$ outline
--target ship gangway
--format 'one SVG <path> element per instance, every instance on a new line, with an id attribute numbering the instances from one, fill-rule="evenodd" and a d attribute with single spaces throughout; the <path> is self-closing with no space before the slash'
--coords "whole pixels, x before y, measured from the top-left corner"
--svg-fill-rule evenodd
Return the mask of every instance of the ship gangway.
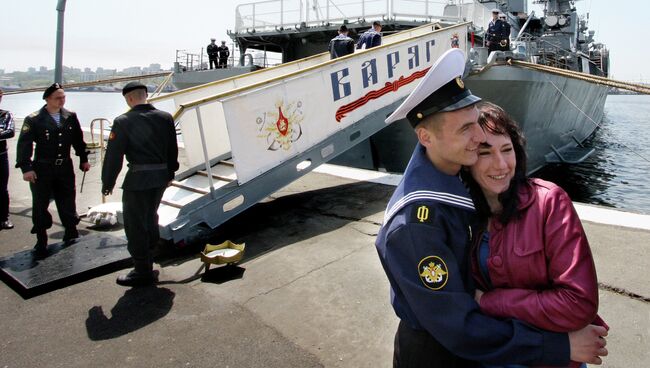
<path id="1" fill-rule="evenodd" d="M 173 98 L 176 109 L 173 117 L 180 127 L 187 170 L 178 174 L 165 192 L 158 212 L 161 238 L 175 242 L 185 241 L 199 227 L 215 228 L 273 193 L 371 136 L 386 126 L 385 119 L 415 87 L 441 54 L 454 46 L 468 52 L 467 35 L 469 22 L 441 28 L 440 24 L 429 24 L 384 37 L 383 45 L 331 60 L 327 52 L 277 66 L 183 90 L 150 100 L 154 105 Z"/>

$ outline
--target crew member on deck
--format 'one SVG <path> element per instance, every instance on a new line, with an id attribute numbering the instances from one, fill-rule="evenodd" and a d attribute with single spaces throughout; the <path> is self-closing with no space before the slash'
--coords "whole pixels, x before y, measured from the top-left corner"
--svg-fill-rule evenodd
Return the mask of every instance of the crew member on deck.
<path id="1" fill-rule="evenodd" d="M 127 248 L 134 261 L 134 269 L 126 275 L 118 276 L 116 283 L 125 286 L 141 286 L 153 284 L 157 279 L 157 273 L 153 271 L 153 262 L 151 249 L 156 246 L 159 237 L 158 218 L 157 211 L 166 187 L 171 183 L 178 168 L 178 149 L 173 118 L 169 113 L 158 110 L 152 105 L 147 103 L 147 93 L 146 86 L 138 82 L 130 82 L 123 89 L 122 93 L 131 110 L 115 118 L 110 134 L 102 171 L 102 194 L 107 195 L 111 194 L 123 164 L 124 155 L 130 166 L 122 185 L 123 194 L 122 198 L 124 227 L 128 242 Z"/>
<path id="2" fill-rule="evenodd" d="M 328 48 L 330 53 L 331 59 L 333 59 L 350 54 L 354 53 L 355 48 L 355 44 L 353 39 L 348 36 L 348 29 L 346 25 L 341 25 L 338 30 L 338 35 L 331 40 Z"/>
<path id="3" fill-rule="evenodd" d="M 509 51 L 510 49 L 510 37 L 511 27 L 507 20 L 506 16 L 503 12 L 499 14 L 499 19 L 502 23 L 503 25 L 501 39 L 499 43 L 499 50 L 502 51 Z"/>
<path id="4" fill-rule="evenodd" d="M 496 8 L 492 10 L 492 19 L 489 23 L 487 31 L 487 38 L 488 48 L 489 52 L 500 50 L 500 44 L 503 39 L 504 33 L 504 22 L 499 19 L 500 10 Z"/>
<path id="5" fill-rule="evenodd" d="M 374 21 L 372 27 L 362 34 L 357 43 L 357 49 L 361 49 L 363 48 L 367 49 L 381 45 L 382 40 L 381 33 L 382 27 L 380 22 Z"/>
<path id="6" fill-rule="evenodd" d="M 227 68 L 227 61 L 230 54 L 229 48 L 226 45 L 226 41 L 221 41 L 221 45 L 217 49 L 219 61 L 218 68 Z"/>
<path id="7" fill-rule="evenodd" d="M 46 105 L 25 118 L 17 144 L 17 160 L 16 167 L 22 170 L 24 180 L 29 182 L 32 195 L 32 218 L 33 226 L 30 232 L 37 235 L 37 242 L 34 248 L 37 256 L 45 256 L 48 238 L 46 230 L 52 226 L 52 217 L 48 210 L 51 197 L 54 198 L 61 222 L 65 229 L 63 240 L 68 244 L 79 236 L 76 226 L 79 222 L 76 207 L 75 177 L 73 163 L 70 157 L 70 148 L 74 147 L 75 153 L 80 159 L 79 169 L 86 172 L 90 169 L 82 130 L 76 114 L 63 108 L 65 101 L 65 92 L 60 84 L 55 83 L 46 89 L 43 95 Z M 35 150 L 35 156 L 32 162 L 32 154 Z"/>
<path id="8" fill-rule="evenodd" d="M 215 38 L 211 38 L 211 43 L 207 46 L 206 51 L 208 55 L 209 61 L 209 69 L 218 68 L 217 63 L 218 47 L 215 43 L 216 39 Z"/>

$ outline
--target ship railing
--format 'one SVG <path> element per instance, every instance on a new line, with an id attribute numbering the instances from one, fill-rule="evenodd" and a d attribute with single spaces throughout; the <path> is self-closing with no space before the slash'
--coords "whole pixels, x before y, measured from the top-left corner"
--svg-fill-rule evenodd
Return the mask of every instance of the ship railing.
<path id="1" fill-rule="evenodd" d="M 256 65 L 262 67 L 266 67 L 279 64 L 282 60 L 278 53 L 271 53 L 261 52 L 253 54 L 246 54 L 242 55 L 237 44 L 232 43 L 228 45 L 230 52 L 227 63 L 227 68 L 231 68 L 237 66 L 249 66 Z M 209 58 L 204 47 L 199 52 L 193 53 L 186 50 L 176 50 L 176 59 L 174 71 L 180 73 L 190 71 L 197 71 L 209 69 Z"/>
<path id="2" fill-rule="evenodd" d="M 393 20 L 426 21 L 441 20 L 450 21 L 473 20 L 477 25 L 489 22 L 490 16 L 489 9 L 472 1 L 426 0 L 354 0 L 350 1 L 336 0 L 267 0 L 237 5 L 236 11 L 235 33 L 248 33 L 274 31 L 294 28 L 298 29 L 303 28 L 351 22 L 366 22 L 374 20 Z"/>

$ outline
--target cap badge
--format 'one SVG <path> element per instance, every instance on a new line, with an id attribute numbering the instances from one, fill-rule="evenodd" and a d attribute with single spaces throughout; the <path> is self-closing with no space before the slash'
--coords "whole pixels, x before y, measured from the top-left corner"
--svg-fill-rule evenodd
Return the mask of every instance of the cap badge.
<path id="1" fill-rule="evenodd" d="M 418 119 L 423 119 L 424 116 L 423 115 L 421 112 L 418 112 L 416 115 Z"/>
<path id="2" fill-rule="evenodd" d="M 458 77 L 455 79 L 458 86 L 462 89 L 464 89 L 464 82 L 459 78 L 461 77 Z"/>

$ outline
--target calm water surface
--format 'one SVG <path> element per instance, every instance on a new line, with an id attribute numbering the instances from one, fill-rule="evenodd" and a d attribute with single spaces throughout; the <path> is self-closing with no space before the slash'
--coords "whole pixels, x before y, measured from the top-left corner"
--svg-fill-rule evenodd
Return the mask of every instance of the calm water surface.
<path id="1" fill-rule="evenodd" d="M 609 95 L 605 107 L 605 115 L 600 128 L 587 143 L 597 150 L 590 158 L 580 165 L 548 167 L 535 175 L 557 183 L 570 194 L 571 198 L 579 202 L 603 205 L 641 213 L 650 214 L 650 182 L 647 177 L 650 169 L 650 96 L 634 95 Z M 121 93 L 76 92 L 67 92 L 66 107 L 77 112 L 83 126 L 88 127 L 92 119 L 102 117 L 110 120 L 128 110 Z M 13 112 L 15 116 L 22 118 L 41 107 L 44 103 L 41 98 L 42 92 L 25 94 L 4 96 L 1 107 Z M 168 102 L 157 107 L 170 112 L 174 110 L 172 102 Z"/>

